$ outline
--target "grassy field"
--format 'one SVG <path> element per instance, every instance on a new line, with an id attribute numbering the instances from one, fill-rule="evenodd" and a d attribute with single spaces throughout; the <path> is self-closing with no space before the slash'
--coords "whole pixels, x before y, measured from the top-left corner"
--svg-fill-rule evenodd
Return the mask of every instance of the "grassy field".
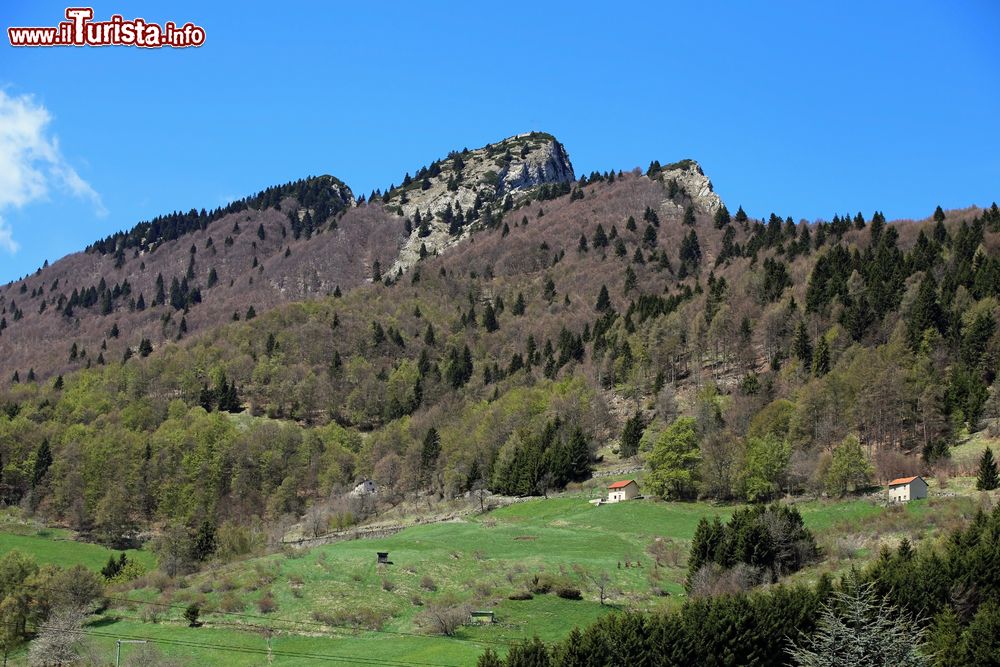
<path id="1" fill-rule="evenodd" d="M 444 665 L 469 665 L 488 645 L 501 649 L 511 641 L 536 635 L 551 641 L 616 609 L 652 609 L 676 607 L 684 598 L 685 555 L 699 519 L 704 516 L 728 516 L 735 508 L 704 503 L 664 503 L 649 500 L 593 507 L 578 495 L 515 504 L 469 520 L 416 526 L 384 539 L 349 541 L 216 567 L 196 575 L 174 579 L 152 574 L 133 589 L 114 592 L 111 609 L 88 630 L 96 651 L 112 651 L 114 637 L 149 638 L 162 652 L 186 664 L 267 665 L 265 632 L 271 632 L 272 665 L 312 664 L 319 655 L 354 664 L 422 663 Z M 794 576 L 795 581 L 813 581 L 823 572 L 838 573 L 875 555 L 882 544 L 896 545 L 903 537 L 929 539 L 975 511 L 976 495 L 947 496 L 932 480 L 932 499 L 888 508 L 871 499 L 802 502 L 797 505 L 825 551 L 823 562 Z M 448 600 L 495 612 L 497 623 L 461 627 L 453 637 L 429 636 L 419 619 L 428 608 Z M 60 556 L 63 563 L 82 558 L 79 543 L 54 541 L 52 535 L 32 538 L 39 543 L 49 539 L 49 557 L 70 545 L 73 555 Z M 183 610 L 192 602 L 201 606 L 203 627 L 189 628 L 182 619 Z M 671 547 L 661 566 L 656 566 L 647 548 L 658 538 Z M 540 588 L 547 580 L 553 591 L 525 600 L 509 600 L 510 595 Z M 583 600 L 564 599 L 554 593 L 559 587 L 580 589 Z M 595 579 L 607 578 L 608 604 L 601 605 Z M 376 551 L 389 551 L 392 565 L 376 565 Z M 37 543 L 31 551 L 40 557 L 47 550 Z"/>
<path id="2" fill-rule="evenodd" d="M 13 550 L 18 550 L 31 556 L 40 564 L 50 564 L 67 567 L 79 564 L 98 572 L 107 562 L 110 556 L 120 553 L 95 544 L 75 540 L 71 531 L 40 526 L 29 521 L 21 520 L 11 514 L 0 515 L 0 554 Z M 147 569 L 155 568 L 155 558 L 151 552 L 131 549 L 126 551 L 129 558 L 137 560 Z"/>

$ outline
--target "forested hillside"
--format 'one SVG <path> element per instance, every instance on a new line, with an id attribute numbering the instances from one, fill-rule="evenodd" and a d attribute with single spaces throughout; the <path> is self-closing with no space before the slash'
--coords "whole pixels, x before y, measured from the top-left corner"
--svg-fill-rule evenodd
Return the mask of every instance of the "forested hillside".
<path id="1" fill-rule="evenodd" d="M 11 373 L 0 391 L 0 449 L 4 498 L 113 543 L 129 542 L 142 528 L 163 520 L 189 526 L 291 521 L 313 505 L 324 507 L 363 476 L 377 479 L 390 503 L 426 489 L 446 496 L 485 486 L 510 495 L 539 494 L 586 477 L 597 456 L 644 461 L 658 496 L 767 499 L 787 491 L 849 492 L 873 481 L 934 468 L 959 438 L 995 419 L 1000 223 L 998 208 L 935 213 L 931 220 L 887 223 L 880 213 L 835 216 L 831 221 L 808 224 L 774 214 L 762 221 L 694 197 L 655 162 L 647 172 L 592 174 L 563 189 L 537 188 L 508 211 L 471 224 L 469 237 L 440 254 L 426 253 L 409 271 L 384 278 L 367 263 L 390 262 L 401 231 L 376 200 L 324 219 L 322 233 L 292 230 L 286 212 L 302 211 L 287 198 L 279 210 L 238 211 L 178 234 L 168 261 L 158 258 L 164 290 L 141 264 L 165 249 L 127 259 L 123 270 L 131 290 L 73 284 L 78 303 L 62 299 L 44 310 L 63 327 L 87 327 L 90 343 L 75 345 L 61 328 L 23 340 L 15 332 L 46 316 L 42 306 L 71 286 L 52 270 L 115 260 L 113 253 L 76 255 L 2 292 L 4 365 Z M 289 285 L 292 295 L 331 293 L 311 301 L 278 306 L 280 289 L 268 301 L 243 302 L 249 280 L 268 281 L 272 268 L 300 256 L 323 259 L 332 246 L 338 254 L 330 275 L 311 265 L 318 284 Z M 184 294 L 184 268 L 218 280 L 202 287 L 201 305 Z M 46 377 L 29 369 L 48 359 L 77 370 Z M 81 318 L 79 312 L 105 308 L 110 297 L 113 316 Z M 191 329 L 201 317 L 230 323 Z M 252 249 L 270 252 L 261 265 Z M 234 420 L 237 411 L 260 418 Z M 165 334 L 151 344 L 151 328 Z"/>

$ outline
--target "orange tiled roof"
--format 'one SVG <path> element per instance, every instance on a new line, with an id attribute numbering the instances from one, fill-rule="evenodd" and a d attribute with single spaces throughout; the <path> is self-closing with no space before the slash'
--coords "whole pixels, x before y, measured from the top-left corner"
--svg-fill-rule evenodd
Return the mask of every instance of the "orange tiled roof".
<path id="1" fill-rule="evenodd" d="M 609 489 L 616 489 L 623 488 L 631 484 L 635 483 L 634 480 L 626 480 L 622 481 L 618 481 L 608 486 Z"/>
<path id="2" fill-rule="evenodd" d="M 913 476 L 909 477 L 899 478 L 893 480 L 889 482 L 889 486 L 894 486 L 906 484 L 910 483 L 919 478 L 919 476 Z"/>

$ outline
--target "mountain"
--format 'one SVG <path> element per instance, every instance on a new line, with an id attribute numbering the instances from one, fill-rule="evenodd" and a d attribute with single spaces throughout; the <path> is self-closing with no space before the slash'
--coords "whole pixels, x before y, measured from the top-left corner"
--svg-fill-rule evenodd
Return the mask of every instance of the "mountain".
<path id="1" fill-rule="evenodd" d="M 142 338 L 155 345 L 197 333 L 253 311 L 257 315 L 283 303 L 323 297 L 353 288 L 372 279 L 373 271 L 393 277 L 409 268 L 424 253 L 441 253 L 468 236 L 468 231 L 505 205 L 521 202 L 539 186 L 565 186 L 575 178 L 565 149 L 550 135 L 530 132 L 475 150 L 455 153 L 420 170 L 378 200 L 359 207 L 349 187 L 334 176 L 315 177 L 273 187 L 219 209 L 171 213 L 106 238 L 23 279 L 0 288 L 0 314 L 7 324 L 0 331 L 0 376 L 29 375 L 44 378 L 95 363 L 119 359 Z M 133 340 L 121 341 L 121 331 L 129 331 Z"/>
<path id="2" fill-rule="evenodd" d="M 98 244 L 3 290 L 2 372 L 19 380 L 0 384 L 1 498 L 116 545 L 162 523 L 240 527 L 264 523 L 280 535 L 308 510 L 324 517 L 364 511 L 343 496 L 361 478 L 377 479 L 382 504 L 431 494 L 452 498 L 484 486 L 509 495 L 533 495 L 585 481 L 596 465 L 614 471 L 644 465 L 649 493 L 674 499 L 766 500 L 784 493 L 846 493 L 874 480 L 948 470 L 951 446 L 998 425 L 997 361 L 1000 357 L 1000 208 L 939 210 L 926 220 L 888 222 L 878 211 L 810 223 L 775 214 L 756 220 L 721 203 L 699 164 L 689 161 L 574 177 L 563 147 L 546 135 L 522 135 L 481 150 L 451 154 L 365 202 L 327 176 L 269 190 L 228 211 L 174 217 Z M 387 274 L 417 237 L 425 247 Z M 140 294 L 148 301 L 145 310 L 128 306 Z M 158 275 L 163 275 L 163 301 L 156 297 Z"/>
<path id="3" fill-rule="evenodd" d="M 414 221 L 413 228 L 388 275 L 395 275 L 411 267 L 420 257 L 422 246 L 424 254 L 441 252 L 466 237 L 470 229 L 466 224 L 508 209 L 521 202 L 540 186 L 567 186 L 576 179 L 566 151 L 553 136 L 543 133 L 527 133 L 472 151 L 453 152 L 448 157 L 418 171 L 412 180 L 407 174 L 401 187 L 393 187 L 381 198 L 385 208 Z M 556 187 L 553 192 L 563 192 L 564 188 Z"/>

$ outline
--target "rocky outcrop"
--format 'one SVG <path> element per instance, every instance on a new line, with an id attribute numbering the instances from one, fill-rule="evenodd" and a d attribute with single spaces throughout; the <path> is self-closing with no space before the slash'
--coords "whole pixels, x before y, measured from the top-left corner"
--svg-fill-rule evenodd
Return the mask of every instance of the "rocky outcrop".
<path id="1" fill-rule="evenodd" d="M 680 190 L 669 198 L 681 208 L 691 203 L 707 213 L 714 214 L 723 204 L 720 198 L 714 191 L 711 180 L 707 177 L 701 167 L 695 160 L 686 159 L 681 161 L 663 166 L 656 169 L 651 169 L 649 176 L 665 184 L 670 192 L 676 187 Z"/>
<path id="2" fill-rule="evenodd" d="M 382 202 L 385 209 L 399 214 L 413 223 L 412 232 L 402 245 L 398 258 L 388 272 L 390 277 L 407 270 L 419 260 L 422 246 L 426 253 L 441 253 L 467 236 L 471 229 L 487 214 L 500 212 L 502 207 L 515 205 L 537 187 L 548 184 L 568 183 L 575 180 L 573 167 L 563 146 L 552 135 L 534 132 L 515 136 L 479 149 L 455 152 L 425 168 L 385 195 Z"/>

